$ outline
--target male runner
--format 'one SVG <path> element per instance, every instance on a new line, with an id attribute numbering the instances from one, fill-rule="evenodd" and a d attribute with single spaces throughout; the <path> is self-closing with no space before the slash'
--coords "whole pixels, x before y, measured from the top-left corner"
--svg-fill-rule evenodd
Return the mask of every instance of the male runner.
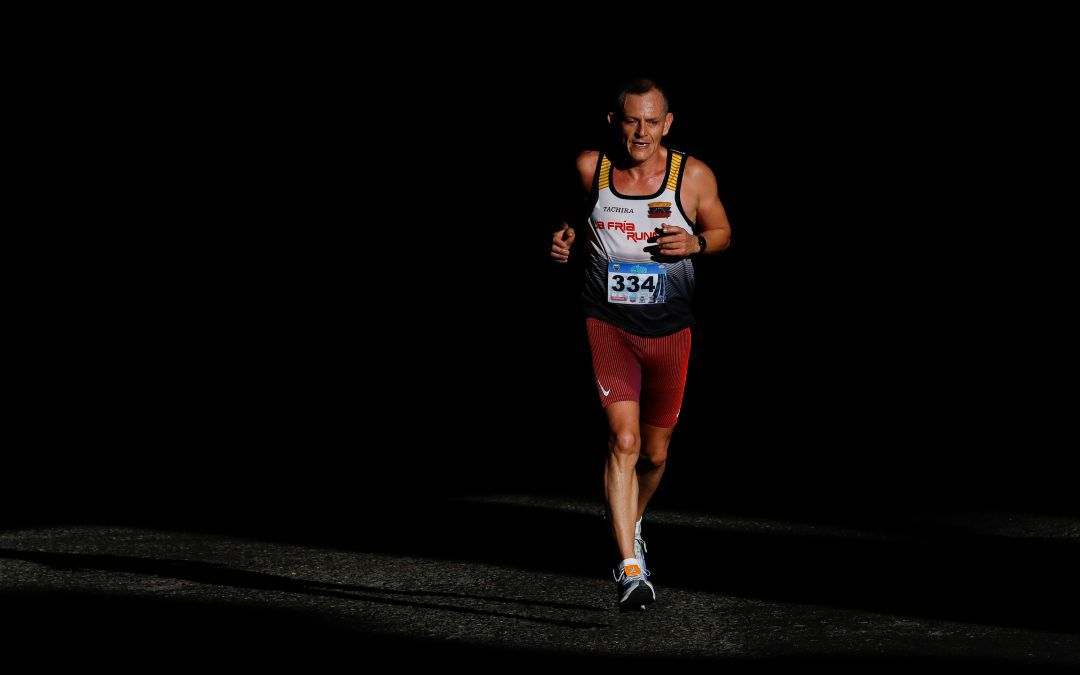
<path id="1" fill-rule="evenodd" d="M 681 407 L 690 350 L 694 280 L 691 256 L 722 251 L 730 245 L 730 228 L 713 172 L 702 162 L 661 144 L 674 122 L 665 91 L 652 80 L 634 80 L 620 91 L 608 121 L 619 133 L 617 146 L 609 152 L 587 151 L 578 156 L 577 167 L 583 189 L 588 192 L 590 212 L 587 223 L 589 257 L 582 295 L 597 391 L 609 423 L 610 434 L 604 481 L 609 520 L 621 560 L 615 571 L 620 611 L 644 608 L 656 599 L 645 561 L 640 521 L 664 471 L 668 447 Z M 564 223 L 553 235 L 551 255 L 556 262 L 566 263 L 576 236 L 575 229 Z M 646 461 L 637 469 L 642 453 Z"/>

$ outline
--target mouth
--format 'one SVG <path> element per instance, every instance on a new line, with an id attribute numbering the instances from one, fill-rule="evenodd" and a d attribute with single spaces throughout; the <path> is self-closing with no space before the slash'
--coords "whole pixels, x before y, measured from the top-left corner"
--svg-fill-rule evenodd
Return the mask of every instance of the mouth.
<path id="1" fill-rule="evenodd" d="M 631 145 L 633 148 L 642 149 L 646 148 L 650 145 L 648 142 L 640 141 L 632 141 Z"/>

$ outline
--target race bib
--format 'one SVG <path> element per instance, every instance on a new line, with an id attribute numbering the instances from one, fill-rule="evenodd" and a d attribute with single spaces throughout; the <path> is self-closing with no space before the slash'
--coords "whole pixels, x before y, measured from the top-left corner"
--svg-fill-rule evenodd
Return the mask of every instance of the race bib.
<path id="1" fill-rule="evenodd" d="M 608 301 L 613 303 L 640 304 L 665 303 L 667 263 L 640 263 L 608 262 Z"/>

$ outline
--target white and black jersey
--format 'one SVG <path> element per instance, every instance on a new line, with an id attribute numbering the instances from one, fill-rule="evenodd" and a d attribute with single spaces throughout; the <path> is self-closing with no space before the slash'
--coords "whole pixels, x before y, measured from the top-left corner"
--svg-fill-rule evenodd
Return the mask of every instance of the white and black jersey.
<path id="1" fill-rule="evenodd" d="M 695 224 L 687 216 L 680 201 L 680 192 L 687 155 L 668 148 L 667 179 L 655 194 L 640 196 L 630 196 L 617 193 L 612 180 L 613 164 L 605 154 L 600 155 L 590 194 L 591 214 L 588 220 L 590 254 L 585 273 L 583 300 L 586 315 L 595 317 L 641 337 L 660 337 L 674 333 L 694 324 L 690 307 L 694 286 L 694 268 L 689 257 L 666 257 L 656 253 L 656 228 L 664 224 L 680 227 L 695 235 Z M 662 263 L 666 272 L 662 288 L 654 289 L 664 300 L 643 302 L 611 301 L 614 293 L 609 268 L 611 264 Z"/>

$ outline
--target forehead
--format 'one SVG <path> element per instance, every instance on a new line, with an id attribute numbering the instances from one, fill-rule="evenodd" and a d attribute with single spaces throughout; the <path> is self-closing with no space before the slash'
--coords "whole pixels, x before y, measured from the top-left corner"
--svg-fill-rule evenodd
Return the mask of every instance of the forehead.
<path id="1" fill-rule="evenodd" d="M 656 89 L 643 94 L 628 94 L 625 98 L 623 108 L 623 114 L 632 117 L 660 117 L 664 112 L 664 104 L 663 97 Z"/>

